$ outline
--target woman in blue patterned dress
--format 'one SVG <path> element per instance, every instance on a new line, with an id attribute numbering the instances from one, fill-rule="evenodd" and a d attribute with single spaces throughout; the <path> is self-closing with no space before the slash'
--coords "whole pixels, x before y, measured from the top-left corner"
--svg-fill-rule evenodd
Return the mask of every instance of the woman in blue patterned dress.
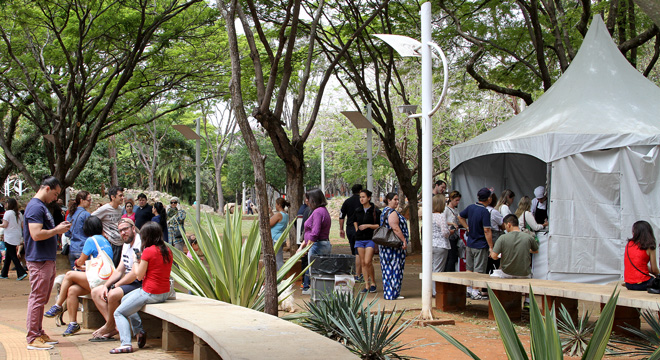
<path id="1" fill-rule="evenodd" d="M 381 267 L 383 282 L 383 289 L 384 299 L 389 300 L 404 299 L 400 295 L 407 247 L 409 234 L 405 218 L 395 210 L 399 204 L 399 199 L 397 193 L 388 193 L 385 198 L 387 206 L 382 211 L 380 219 L 381 226 L 384 225 L 393 230 L 394 234 L 402 241 L 403 245 L 399 248 L 388 247 L 379 245 L 379 250 Z"/>

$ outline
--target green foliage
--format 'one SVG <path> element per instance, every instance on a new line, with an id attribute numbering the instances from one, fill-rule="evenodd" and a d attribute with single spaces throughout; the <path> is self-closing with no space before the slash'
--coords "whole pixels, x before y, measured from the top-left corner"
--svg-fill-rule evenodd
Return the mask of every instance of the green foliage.
<path id="1" fill-rule="evenodd" d="M 234 191 L 242 189 L 243 183 L 249 188 L 254 186 L 254 170 L 247 147 L 242 139 L 235 141 L 234 149 L 227 159 L 227 169 L 228 191 Z M 255 134 L 262 154 L 265 158 L 265 170 L 266 183 L 279 192 L 283 194 L 286 183 L 286 169 L 283 161 L 276 155 L 275 150 L 270 140 L 264 136 L 259 136 L 259 134 Z"/>
<path id="2" fill-rule="evenodd" d="M 594 328 L 595 324 L 589 324 L 590 312 L 585 311 L 575 324 L 571 316 L 562 303 L 560 310 L 560 319 L 558 319 L 558 328 L 562 344 L 562 348 L 564 353 L 570 356 L 582 356 L 587 347 L 590 335 Z"/>
<path id="3" fill-rule="evenodd" d="M 657 360 L 660 359 L 660 322 L 657 317 L 657 312 L 649 310 L 645 310 L 640 313 L 644 320 L 651 328 L 651 330 L 642 330 L 632 327 L 623 327 L 624 330 L 636 336 L 636 338 L 628 337 L 617 340 L 613 340 L 613 342 L 626 345 L 633 346 L 635 349 L 631 351 L 621 352 L 616 352 L 617 355 L 624 355 L 643 356 L 643 359 Z"/>
<path id="4" fill-rule="evenodd" d="M 542 360 L 557 359 L 563 359 L 562 345 L 560 341 L 554 305 L 550 308 L 545 298 L 545 309 L 550 309 L 543 317 L 530 286 L 530 316 L 531 350 L 532 359 Z M 614 312 L 618 298 L 618 294 L 615 289 L 610 298 L 602 310 L 599 318 L 594 327 L 594 333 L 581 358 L 591 360 L 601 359 L 604 355 L 610 336 L 614 319 Z M 527 360 L 528 356 L 505 310 L 489 286 L 488 290 L 492 308 L 497 322 L 499 332 L 509 359 L 522 360 Z M 473 359 L 480 358 L 446 332 L 432 326 L 433 329 L 451 343 Z"/>
<path id="5" fill-rule="evenodd" d="M 183 252 L 171 247 L 174 255 L 174 259 L 178 266 L 172 268 L 172 278 L 195 295 L 214 299 L 260 311 L 264 309 L 264 294 L 261 290 L 265 278 L 264 269 L 259 269 L 259 262 L 261 255 L 261 245 L 257 220 L 253 222 L 246 239 L 242 234 L 242 212 L 237 211 L 232 214 L 226 214 L 223 232 L 219 232 L 210 219 L 208 214 L 205 215 L 209 224 L 207 229 L 202 229 L 193 218 L 191 221 L 200 249 L 204 255 L 205 263 L 193 251 L 187 239 L 183 238 L 187 247 L 193 256 L 192 260 Z M 284 279 L 286 275 L 300 258 L 306 255 L 306 250 L 297 253 L 287 260 L 277 273 L 278 295 L 294 283 L 301 274 Z M 274 246 L 276 252 L 280 249 L 286 239 L 293 222 L 287 228 Z"/>

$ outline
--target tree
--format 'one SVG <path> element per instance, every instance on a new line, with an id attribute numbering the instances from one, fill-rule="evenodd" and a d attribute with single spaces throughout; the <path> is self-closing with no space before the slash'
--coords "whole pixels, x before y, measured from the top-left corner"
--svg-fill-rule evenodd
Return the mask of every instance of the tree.
<path id="1" fill-rule="evenodd" d="M 200 0 L 181 1 L 177 0 L 103 2 L 90 0 L 76 1 L 71 0 L 53 1 L 40 0 L 31 2 L 10 1 L 5 3 L 0 18 L 0 101 L 19 114 L 5 128 L 15 126 L 18 121 L 27 121 L 34 125 L 38 136 L 53 135 L 53 143 L 45 142 L 49 172 L 58 178 L 64 187 L 72 185 L 89 160 L 97 141 L 122 132 L 130 127 L 162 117 L 166 112 L 158 113 L 138 124 L 128 120 L 153 100 L 180 90 L 198 91 L 202 86 L 213 88 L 213 83 L 207 75 L 217 70 L 213 65 L 201 66 L 197 63 L 191 63 L 192 54 L 187 58 L 172 47 L 174 43 L 202 35 L 198 32 L 213 19 L 213 11 Z M 8 158 L 23 174 L 30 185 L 36 189 L 38 184 L 21 161 L 17 148 L 12 146 L 4 131 L 0 136 L 0 145 Z M 178 97 L 166 111 L 174 111 L 201 100 Z"/>
<path id="2" fill-rule="evenodd" d="M 526 0 L 491 2 L 487 1 L 467 2 L 451 0 L 440 0 L 439 5 L 447 16 L 441 20 L 446 23 L 443 34 L 449 45 L 454 45 L 454 51 L 460 56 L 458 61 L 464 63 L 468 74 L 478 83 L 479 88 L 521 98 L 528 104 L 550 88 L 554 82 L 568 67 L 574 57 L 587 30 L 590 19 L 599 12 L 603 15 L 610 33 L 619 44 L 619 48 L 633 66 L 638 67 L 638 50 L 655 37 L 658 44 L 659 29 L 645 16 L 640 16 L 635 10 L 632 0 L 615 0 L 592 5 L 592 1 L 582 0 L 577 5 L 574 1 L 556 0 Z M 643 71 L 646 76 L 656 64 L 660 48 L 656 45 L 655 54 Z M 638 28 L 646 29 L 638 33 Z"/>
<path id="3" fill-rule="evenodd" d="M 266 131 L 274 146 L 277 154 L 285 162 L 288 197 L 292 205 L 290 212 L 295 214 L 302 201 L 302 181 L 304 173 L 304 145 L 315 122 L 325 85 L 330 78 L 335 64 L 331 63 L 323 73 L 309 121 L 301 134 L 300 110 L 304 102 L 313 62 L 316 55 L 314 36 L 323 13 L 324 1 L 308 6 L 313 14 L 310 26 L 311 39 L 305 40 L 306 49 L 301 50 L 298 41 L 304 38 L 298 31 L 302 20 L 302 2 L 298 0 L 285 2 L 280 5 L 270 2 L 256 3 L 251 0 L 246 1 L 247 13 L 237 0 L 218 1 L 218 7 L 224 17 L 229 39 L 232 68 L 232 100 L 239 125 L 254 167 L 258 202 L 261 209 L 267 208 L 267 192 L 263 159 L 245 111 L 243 88 L 241 84 L 241 55 L 235 23 L 238 18 L 241 22 L 255 73 L 254 84 L 257 99 L 253 116 Z M 275 262 L 268 220 L 268 214 L 262 211 L 259 217 L 266 274 L 265 289 L 266 303 L 265 312 L 277 315 L 277 305 L 275 275 Z M 290 132 L 286 131 L 282 116 L 289 90 L 295 93 L 289 119 Z M 268 38 L 270 27 L 276 29 L 276 38 Z M 297 87 L 290 82 L 300 69 Z M 353 41 L 349 40 L 340 52 L 345 52 Z M 295 63 L 303 63 L 302 69 L 294 68 Z M 379 9 L 366 21 L 365 25 L 375 17 Z M 290 249 L 297 248 L 292 238 Z M 258 40 L 253 36 L 256 31 Z M 260 56 L 265 53 L 265 60 Z M 265 64 L 271 65 L 266 69 Z"/>

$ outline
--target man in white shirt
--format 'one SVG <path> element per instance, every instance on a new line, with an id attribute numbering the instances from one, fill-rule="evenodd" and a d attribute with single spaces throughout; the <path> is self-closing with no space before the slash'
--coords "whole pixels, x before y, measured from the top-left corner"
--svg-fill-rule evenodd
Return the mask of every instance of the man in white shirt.
<path id="1" fill-rule="evenodd" d="M 537 223 L 540 224 L 544 223 L 548 219 L 547 206 L 547 196 L 544 186 L 539 186 L 535 188 L 534 193 L 535 197 L 532 201 L 531 206 L 531 211 Z"/>
<path id="2" fill-rule="evenodd" d="M 134 222 L 129 218 L 121 218 L 119 222 L 118 228 L 123 244 L 121 252 L 121 262 L 115 271 L 107 281 L 105 285 L 92 289 L 91 296 L 97 308 L 106 320 L 106 324 L 93 333 L 93 338 L 89 341 L 107 341 L 118 333 L 115 326 L 114 312 L 121 302 L 122 297 L 132 291 L 141 288 L 141 282 L 136 279 L 135 273 L 131 271 L 133 265 L 135 249 L 141 252 L 141 240 Z M 139 323 L 140 320 L 137 314 L 129 318 L 132 324 Z"/>

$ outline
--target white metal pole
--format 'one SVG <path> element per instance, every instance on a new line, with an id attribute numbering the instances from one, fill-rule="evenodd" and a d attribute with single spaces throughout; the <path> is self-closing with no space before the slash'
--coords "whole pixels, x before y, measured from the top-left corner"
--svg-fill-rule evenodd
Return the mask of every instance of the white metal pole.
<path id="1" fill-rule="evenodd" d="M 242 182 L 242 193 L 241 202 L 240 207 L 241 205 L 241 211 L 247 214 L 247 209 L 244 207 L 246 203 L 246 193 L 245 182 Z"/>
<path id="2" fill-rule="evenodd" d="M 200 158 L 200 138 L 198 137 L 196 141 L 196 178 L 195 182 L 196 190 L 196 220 L 198 224 L 201 224 L 201 186 L 200 173 L 201 169 Z M 200 135 L 200 118 L 197 118 L 196 123 L 196 131 L 197 135 Z"/>
<path id="3" fill-rule="evenodd" d="M 324 160 L 325 156 L 324 153 L 324 143 L 322 140 L 321 149 L 321 153 L 322 151 L 321 158 L 321 189 L 325 195 L 326 192 L 325 187 L 325 171 Z"/>
<path id="4" fill-rule="evenodd" d="M 433 170 L 432 157 L 432 126 L 429 115 L 432 108 L 432 64 L 431 49 L 429 45 L 431 41 L 431 3 L 427 2 L 421 5 L 421 37 L 422 69 L 421 73 L 422 91 L 422 198 L 423 206 L 422 257 L 422 304 L 421 319 L 432 319 L 431 305 L 432 299 L 432 283 L 431 279 L 432 271 L 432 177 Z"/>
<path id="5" fill-rule="evenodd" d="M 372 128 L 367 128 L 367 162 L 368 160 L 367 169 L 367 189 L 374 192 L 373 183 L 373 165 L 372 142 Z M 367 119 L 371 124 L 372 120 L 372 105 L 370 102 L 367 106 Z"/>

